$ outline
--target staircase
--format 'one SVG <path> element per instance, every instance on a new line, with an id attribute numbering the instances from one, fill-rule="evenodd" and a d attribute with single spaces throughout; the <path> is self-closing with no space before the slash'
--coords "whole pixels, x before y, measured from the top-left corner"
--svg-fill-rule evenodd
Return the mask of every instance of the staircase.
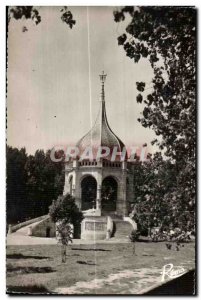
<path id="1" fill-rule="evenodd" d="M 132 230 L 134 229 L 132 225 L 128 221 L 124 221 L 122 216 L 118 215 L 114 212 L 102 212 L 102 215 L 109 216 L 110 216 L 113 222 L 113 229 L 112 238 L 115 239 L 123 239 L 128 240 L 129 236 L 130 235 Z"/>
<path id="2" fill-rule="evenodd" d="M 43 220 L 39 220 L 41 221 L 34 222 L 21 228 L 16 231 L 16 234 L 19 235 L 28 236 L 29 228 L 30 227 L 34 227 L 41 222 L 45 221 Z"/>
<path id="3" fill-rule="evenodd" d="M 123 220 L 114 219 L 116 220 L 113 220 L 114 224 L 114 238 L 117 239 L 123 239 L 128 238 L 131 233 L 131 232 L 133 229 L 132 225 L 128 222 Z"/>

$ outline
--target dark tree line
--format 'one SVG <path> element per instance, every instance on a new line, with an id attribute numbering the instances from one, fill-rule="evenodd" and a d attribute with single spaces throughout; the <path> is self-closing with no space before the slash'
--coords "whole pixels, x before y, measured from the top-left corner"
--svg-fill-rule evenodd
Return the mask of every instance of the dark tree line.
<path id="1" fill-rule="evenodd" d="M 34 155 L 27 155 L 25 148 L 19 149 L 7 146 L 6 152 L 7 164 L 7 176 L 6 180 L 7 188 L 6 192 L 7 202 L 7 223 L 13 224 L 48 213 L 49 207 L 52 203 L 53 200 L 63 193 L 64 179 L 64 167 L 63 163 L 56 163 L 51 161 L 50 156 L 50 149 L 46 153 L 42 150 L 37 150 Z"/>

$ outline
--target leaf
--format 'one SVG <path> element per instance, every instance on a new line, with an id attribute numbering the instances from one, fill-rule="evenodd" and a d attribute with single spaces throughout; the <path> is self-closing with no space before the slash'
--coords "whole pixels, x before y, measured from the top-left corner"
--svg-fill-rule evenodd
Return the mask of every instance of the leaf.
<path id="1" fill-rule="evenodd" d="M 143 92 L 145 87 L 145 83 L 143 82 L 136 82 L 137 90 L 141 92 Z"/>
<path id="2" fill-rule="evenodd" d="M 142 103 L 143 98 L 141 94 L 138 94 L 136 98 L 137 102 L 138 103 Z"/>
<path id="3" fill-rule="evenodd" d="M 124 34 L 118 37 L 118 45 L 123 45 L 127 38 L 126 34 Z"/>

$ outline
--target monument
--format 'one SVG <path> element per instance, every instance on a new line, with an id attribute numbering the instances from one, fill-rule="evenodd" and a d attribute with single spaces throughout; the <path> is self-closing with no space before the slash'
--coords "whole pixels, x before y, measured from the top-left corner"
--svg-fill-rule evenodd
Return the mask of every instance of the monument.
<path id="1" fill-rule="evenodd" d="M 110 127 L 107 119 L 105 99 L 105 87 L 106 75 L 104 72 L 100 75 L 101 87 L 101 95 L 99 111 L 95 123 L 88 133 L 81 138 L 76 145 L 79 149 L 79 153 L 83 153 L 87 149 L 92 149 L 93 155 L 99 151 L 99 149 L 111 149 L 110 155 L 102 157 L 98 160 L 96 156 L 91 157 L 88 159 L 81 159 L 80 155 L 66 163 L 65 170 L 65 179 L 64 194 L 69 193 L 75 198 L 76 203 L 80 210 L 82 210 L 85 216 L 84 222 L 85 228 L 82 227 L 82 234 L 85 229 L 98 232 L 105 231 L 105 222 L 106 217 L 110 217 L 115 216 L 124 217 L 128 215 L 128 199 L 129 195 L 132 191 L 129 185 L 129 173 L 127 167 L 127 155 L 125 146 L 118 136 L 117 137 Z M 111 154 L 113 150 L 116 154 L 115 159 L 111 160 Z M 93 224 L 88 224 L 91 218 Z M 122 161 L 122 155 L 124 155 L 124 159 Z"/>

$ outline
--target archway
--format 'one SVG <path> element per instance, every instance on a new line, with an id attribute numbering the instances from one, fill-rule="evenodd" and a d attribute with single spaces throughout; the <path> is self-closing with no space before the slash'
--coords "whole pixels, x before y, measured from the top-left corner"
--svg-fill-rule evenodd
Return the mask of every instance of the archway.
<path id="1" fill-rule="evenodd" d="M 105 211 L 116 211 L 116 206 L 117 196 L 118 186 L 117 181 L 111 176 L 109 176 L 105 178 L 102 183 L 101 202 L 102 210 Z"/>
<path id="2" fill-rule="evenodd" d="M 51 228 L 49 227 L 47 227 L 46 230 L 46 237 L 50 237 L 50 232 Z"/>
<path id="3" fill-rule="evenodd" d="M 82 210 L 86 210 L 94 208 L 96 208 L 96 203 L 97 187 L 97 183 L 95 178 L 89 175 L 82 180 L 81 185 L 81 192 L 82 206 Z"/>

